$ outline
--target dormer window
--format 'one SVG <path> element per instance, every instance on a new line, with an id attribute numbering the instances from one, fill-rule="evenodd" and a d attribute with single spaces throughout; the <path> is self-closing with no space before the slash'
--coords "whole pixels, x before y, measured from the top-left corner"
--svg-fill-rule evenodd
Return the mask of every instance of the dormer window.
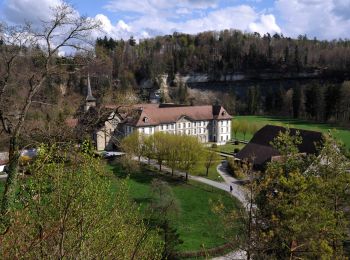
<path id="1" fill-rule="evenodd" d="M 222 116 L 226 115 L 226 111 L 223 111 L 222 114 Z"/>
<path id="2" fill-rule="evenodd" d="M 148 117 L 144 117 L 143 120 L 146 124 L 149 120 L 149 118 Z"/>

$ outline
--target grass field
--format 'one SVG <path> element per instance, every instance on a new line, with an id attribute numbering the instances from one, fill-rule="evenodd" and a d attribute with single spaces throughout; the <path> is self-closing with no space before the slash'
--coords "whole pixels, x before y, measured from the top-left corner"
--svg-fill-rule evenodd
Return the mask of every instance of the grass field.
<path id="1" fill-rule="evenodd" d="M 225 192 L 206 185 L 191 181 L 187 183 L 179 179 L 143 168 L 140 172 L 133 173 L 127 180 L 130 190 L 130 195 L 135 202 L 139 203 L 141 209 L 147 207 L 151 200 L 150 184 L 152 180 L 157 178 L 168 182 L 173 191 L 175 196 L 179 202 L 181 209 L 179 217 L 174 221 L 181 238 L 184 242 L 179 248 L 179 251 L 187 251 L 198 250 L 203 247 L 210 248 L 224 244 L 226 242 L 223 238 L 224 230 L 220 218 L 211 211 L 210 201 L 222 201 L 228 209 L 239 209 L 239 202 L 231 197 Z M 117 178 L 125 178 L 126 176 L 118 165 L 110 166 L 112 170 Z"/>
<path id="2" fill-rule="evenodd" d="M 208 175 L 207 177 L 206 174 L 206 169 L 204 165 L 200 165 L 195 168 L 191 173 L 191 175 L 199 176 L 203 177 L 216 181 L 222 182 L 224 181 L 221 177 L 217 172 L 216 168 L 218 164 L 220 164 L 221 161 L 217 161 L 213 163 L 213 165 L 209 168 Z"/>
<path id="3" fill-rule="evenodd" d="M 328 124 L 308 122 L 308 121 L 293 119 L 281 117 L 265 116 L 234 116 L 234 120 L 242 121 L 245 120 L 250 123 L 255 123 L 262 126 L 268 124 L 286 126 L 293 127 L 291 128 L 296 128 L 308 130 L 320 131 L 326 134 L 330 129 L 334 136 L 340 141 L 346 145 L 346 147 L 350 149 L 350 130 L 340 127 Z M 253 134 L 247 133 L 246 140 L 250 140 Z M 239 139 L 243 139 L 243 134 L 238 132 L 237 137 Z"/>
<path id="4" fill-rule="evenodd" d="M 246 145 L 242 143 L 240 143 L 237 145 L 230 143 L 228 143 L 224 145 L 220 145 L 216 147 L 218 148 L 211 148 L 214 149 L 216 151 L 226 153 L 230 153 L 232 154 L 236 148 L 240 150 Z"/>

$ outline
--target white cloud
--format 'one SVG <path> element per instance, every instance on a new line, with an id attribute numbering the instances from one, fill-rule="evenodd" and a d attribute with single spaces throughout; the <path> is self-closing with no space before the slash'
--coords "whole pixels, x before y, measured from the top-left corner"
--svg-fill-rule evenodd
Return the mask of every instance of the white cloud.
<path id="1" fill-rule="evenodd" d="M 50 17 L 52 7 L 62 4 L 62 0 L 35 0 L 35 2 L 28 0 L 5 0 L 3 4 L 4 7 L 3 12 L 4 15 L 9 22 L 18 23 L 22 23 L 27 21 L 35 24 L 43 20 L 48 20 Z"/>
<path id="2" fill-rule="evenodd" d="M 185 8 L 189 10 L 201 9 L 216 8 L 218 5 L 218 0 L 126 0 L 111 0 L 105 5 L 105 9 L 116 12 L 122 11 L 143 14 L 155 14 L 162 15 L 166 11 L 167 15 L 177 13 Z"/>
<path id="3" fill-rule="evenodd" d="M 265 34 L 266 32 L 273 33 L 281 33 L 281 28 L 277 25 L 275 17 L 273 15 L 269 14 L 270 15 L 261 15 L 260 17 L 260 21 L 251 23 L 249 26 L 250 31 L 257 32 L 261 34 Z"/>
<path id="4" fill-rule="evenodd" d="M 96 18 L 100 17 L 105 28 L 105 32 L 110 35 L 117 38 L 127 38 L 132 35 L 138 38 L 144 38 L 157 35 L 169 34 L 175 31 L 192 34 L 204 31 L 212 30 L 237 29 L 244 31 L 258 32 L 264 34 L 267 32 L 273 33 L 277 32 L 280 33 L 281 29 L 277 24 L 274 16 L 270 14 L 266 15 L 257 13 L 253 8 L 247 5 L 240 5 L 231 7 L 216 9 L 206 13 L 201 17 L 178 21 L 165 16 L 157 16 L 146 14 L 141 15 L 127 23 L 121 20 L 114 27 L 105 15 L 97 15 Z"/>
<path id="5" fill-rule="evenodd" d="M 316 36 L 321 39 L 329 39 L 349 36 L 350 26 L 350 0 L 278 0 L 275 5 L 276 10 L 280 18 L 283 22 L 282 28 L 284 33 L 289 36 L 296 37 L 301 34 L 306 34 L 310 37 Z"/>

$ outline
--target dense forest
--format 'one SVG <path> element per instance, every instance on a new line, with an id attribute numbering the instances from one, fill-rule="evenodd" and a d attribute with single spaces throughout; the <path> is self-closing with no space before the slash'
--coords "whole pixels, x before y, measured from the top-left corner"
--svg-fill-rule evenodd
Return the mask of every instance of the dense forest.
<path id="1" fill-rule="evenodd" d="M 261 72 L 265 71 L 282 72 L 300 72 L 320 70 L 329 72 L 347 72 L 350 67 L 350 41 L 341 39 L 332 41 L 320 41 L 316 39 L 308 39 L 306 35 L 293 39 L 277 34 L 273 35 L 267 34 L 262 36 L 257 33 L 245 33 L 235 30 L 226 30 L 218 32 L 205 32 L 194 35 L 176 33 L 170 35 L 141 40 L 137 43 L 132 37 L 129 41 L 106 39 L 97 39 L 96 46 L 97 57 L 106 56 L 110 57 L 113 63 L 112 74 L 116 77 L 124 77 L 123 73 L 127 70 L 134 72 L 137 81 L 150 77 L 155 77 L 160 74 L 165 73 L 172 75 L 179 73 L 183 74 L 198 73 L 209 73 L 213 79 L 219 78 L 219 75 L 240 72 Z"/>
<path id="2" fill-rule="evenodd" d="M 327 121 L 348 123 L 350 112 L 349 107 L 350 85 L 346 82 L 350 65 L 350 40 L 320 41 L 316 39 L 308 39 L 306 35 L 300 35 L 296 40 L 277 34 L 273 35 L 267 34 L 262 36 L 257 33 L 245 33 L 235 30 L 226 30 L 219 32 L 205 32 L 194 35 L 176 33 L 170 35 L 137 41 L 132 38 L 127 41 L 104 38 L 96 39 L 96 63 L 103 65 L 104 70 L 99 66 L 99 75 L 103 74 L 110 79 L 104 86 L 115 85 L 122 89 L 132 87 L 137 89 L 146 80 L 151 80 L 154 88 L 159 88 L 159 75 L 167 75 L 167 82 L 169 86 L 174 86 L 176 90 L 171 89 L 170 102 L 191 103 L 209 103 L 216 99 L 223 103 L 231 113 L 240 114 L 271 114 L 318 121 Z M 202 74 L 207 75 L 207 82 L 195 84 L 179 82 L 179 75 L 195 75 Z M 238 74 L 250 75 L 251 80 L 231 85 L 225 75 Z M 293 82 L 288 81 L 283 78 L 287 74 L 292 77 Z M 259 80 L 258 75 L 262 73 L 266 74 L 264 80 Z M 202 91 L 203 84 L 210 91 Z M 273 76 L 273 81 L 269 81 L 269 75 Z M 164 99 L 169 102 L 169 97 Z"/>

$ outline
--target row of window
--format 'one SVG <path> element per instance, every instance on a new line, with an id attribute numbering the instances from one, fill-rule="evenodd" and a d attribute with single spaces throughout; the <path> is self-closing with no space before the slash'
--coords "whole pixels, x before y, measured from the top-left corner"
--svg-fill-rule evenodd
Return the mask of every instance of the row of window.
<path id="1" fill-rule="evenodd" d="M 206 122 L 202 121 L 198 122 L 196 122 L 190 123 L 192 122 L 183 123 L 179 123 L 178 122 L 177 127 L 181 129 L 182 128 L 200 127 L 202 127 L 206 126 Z"/>
<path id="2" fill-rule="evenodd" d="M 224 135 L 223 137 L 223 134 L 220 138 L 220 141 L 223 141 L 221 142 L 225 141 L 229 141 L 229 135 Z"/>
<path id="3" fill-rule="evenodd" d="M 229 127 L 221 127 L 221 133 L 228 133 L 229 131 Z"/>

